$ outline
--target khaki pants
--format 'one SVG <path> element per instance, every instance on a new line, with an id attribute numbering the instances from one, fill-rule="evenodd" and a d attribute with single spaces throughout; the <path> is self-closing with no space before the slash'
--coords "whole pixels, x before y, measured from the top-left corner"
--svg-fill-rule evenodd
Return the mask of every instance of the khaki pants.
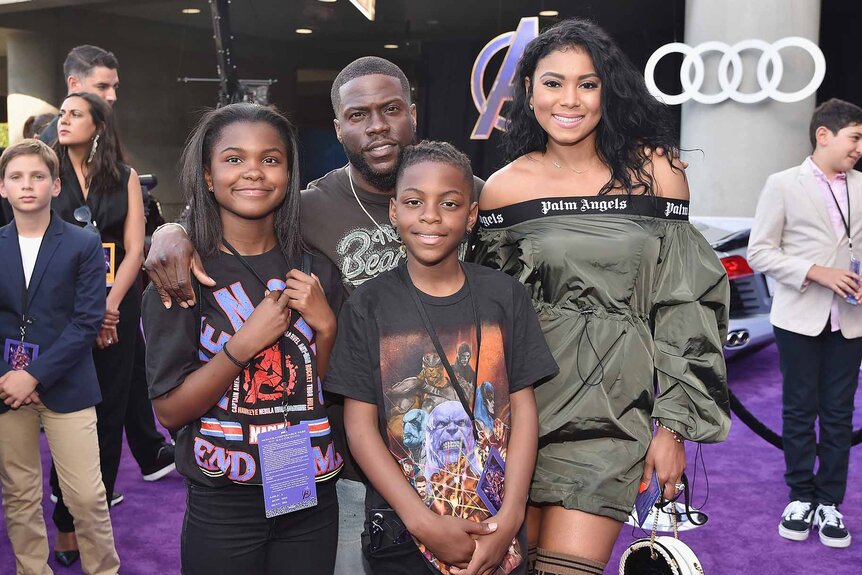
<path id="1" fill-rule="evenodd" d="M 49 549 L 42 507 L 43 487 L 39 443 L 39 423 L 43 425 L 66 502 L 74 517 L 83 571 L 89 575 L 116 574 L 119 567 L 119 559 L 115 550 L 111 522 L 100 470 L 95 407 L 71 413 L 56 413 L 41 405 L 32 404 L 0 414 L 0 480 L 2 484 L 2 503 L 8 535 L 15 553 L 18 575 L 49 575 L 53 573 L 47 564 Z"/>

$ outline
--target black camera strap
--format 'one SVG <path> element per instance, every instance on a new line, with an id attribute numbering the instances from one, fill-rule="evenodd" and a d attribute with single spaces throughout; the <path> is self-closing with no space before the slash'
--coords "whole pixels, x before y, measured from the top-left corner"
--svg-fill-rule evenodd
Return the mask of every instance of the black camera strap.
<path id="1" fill-rule="evenodd" d="M 425 329 L 433 344 L 436 352 L 449 378 L 450 382 L 458 398 L 470 420 L 473 437 L 477 444 L 479 440 L 477 426 L 473 409 L 449 361 L 425 307 L 419 296 L 418 290 L 410 277 L 406 265 L 402 265 L 398 268 L 401 279 L 407 286 Z M 477 344 L 475 356 L 476 360 L 476 369 L 470 383 L 474 401 L 476 394 L 481 343 L 481 324 L 478 313 L 478 306 L 469 276 L 464 270 L 465 280 L 470 298 L 476 335 Z"/>

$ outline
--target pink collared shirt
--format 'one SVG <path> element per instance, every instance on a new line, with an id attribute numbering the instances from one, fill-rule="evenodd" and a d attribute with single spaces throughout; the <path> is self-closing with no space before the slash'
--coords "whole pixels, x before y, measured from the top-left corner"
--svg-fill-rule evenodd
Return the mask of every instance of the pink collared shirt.
<path id="1" fill-rule="evenodd" d="M 846 173 L 840 172 L 830 181 L 810 156 L 806 159 L 819 185 L 836 237 L 840 241 L 846 234 L 842 212 L 845 217 L 849 216 L 846 178 Z M 831 332 L 840 331 L 839 308 L 840 300 L 836 293 L 833 298 L 830 317 L 831 323 Z M 837 211 L 840 205 L 841 212 Z"/>

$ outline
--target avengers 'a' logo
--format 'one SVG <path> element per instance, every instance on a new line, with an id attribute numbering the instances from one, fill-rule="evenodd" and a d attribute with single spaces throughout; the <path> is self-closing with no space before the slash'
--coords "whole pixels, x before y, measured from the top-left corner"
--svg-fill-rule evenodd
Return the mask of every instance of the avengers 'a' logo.
<path id="1" fill-rule="evenodd" d="M 488 139 L 494 128 L 505 131 L 505 119 L 499 115 L 504 103 L 512 98 L 512 89 L 517 64 L 527 44 L 539 35 L 539 17 L 529 17 L 521 19 L 516 31 L 503 33 L 491 40 L 482 50 L 475 61 L 471 74 L 471 96 L 480 115 L 471 134 L 471 139 Z M 489 94 L 485 96 L 483 82 L 487 66 L 495 54 L 508 47 L 508 50 Z"/>

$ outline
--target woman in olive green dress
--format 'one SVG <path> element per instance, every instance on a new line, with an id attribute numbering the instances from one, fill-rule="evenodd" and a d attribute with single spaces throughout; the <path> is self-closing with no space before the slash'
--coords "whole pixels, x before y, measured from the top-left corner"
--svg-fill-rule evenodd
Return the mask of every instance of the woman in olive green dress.
<path id="1" fill-rule="evenodd" d="M 604 31 L 589 22 L 569 19 L 544 32 L 527 47 L 520 62 L 505 140 L 510 163 L 490 177 L 481 195 L 478 261 L 517 277 L 529 288 L 547 340 L 561 369 L 559 376 L 536 389 L 540 420 L 540 446 L 527 521 L 531 546 L 538 546 L 538 573 L 601 573 L 642 483 L 655 473 L 667 499 L 676 496 L 685 466 L 684 440 L 714 442 L 725 439 L 730 425 L 722 347 L 726 336 L 729 290 L 725 271 L 709 245 L 688 220 L 689 193 L 684 170 L 676 159 L 648 156 L 643 147 L 674 149 L 676 144 L 668 111 L 646 91 L 643 78 Z"/>

